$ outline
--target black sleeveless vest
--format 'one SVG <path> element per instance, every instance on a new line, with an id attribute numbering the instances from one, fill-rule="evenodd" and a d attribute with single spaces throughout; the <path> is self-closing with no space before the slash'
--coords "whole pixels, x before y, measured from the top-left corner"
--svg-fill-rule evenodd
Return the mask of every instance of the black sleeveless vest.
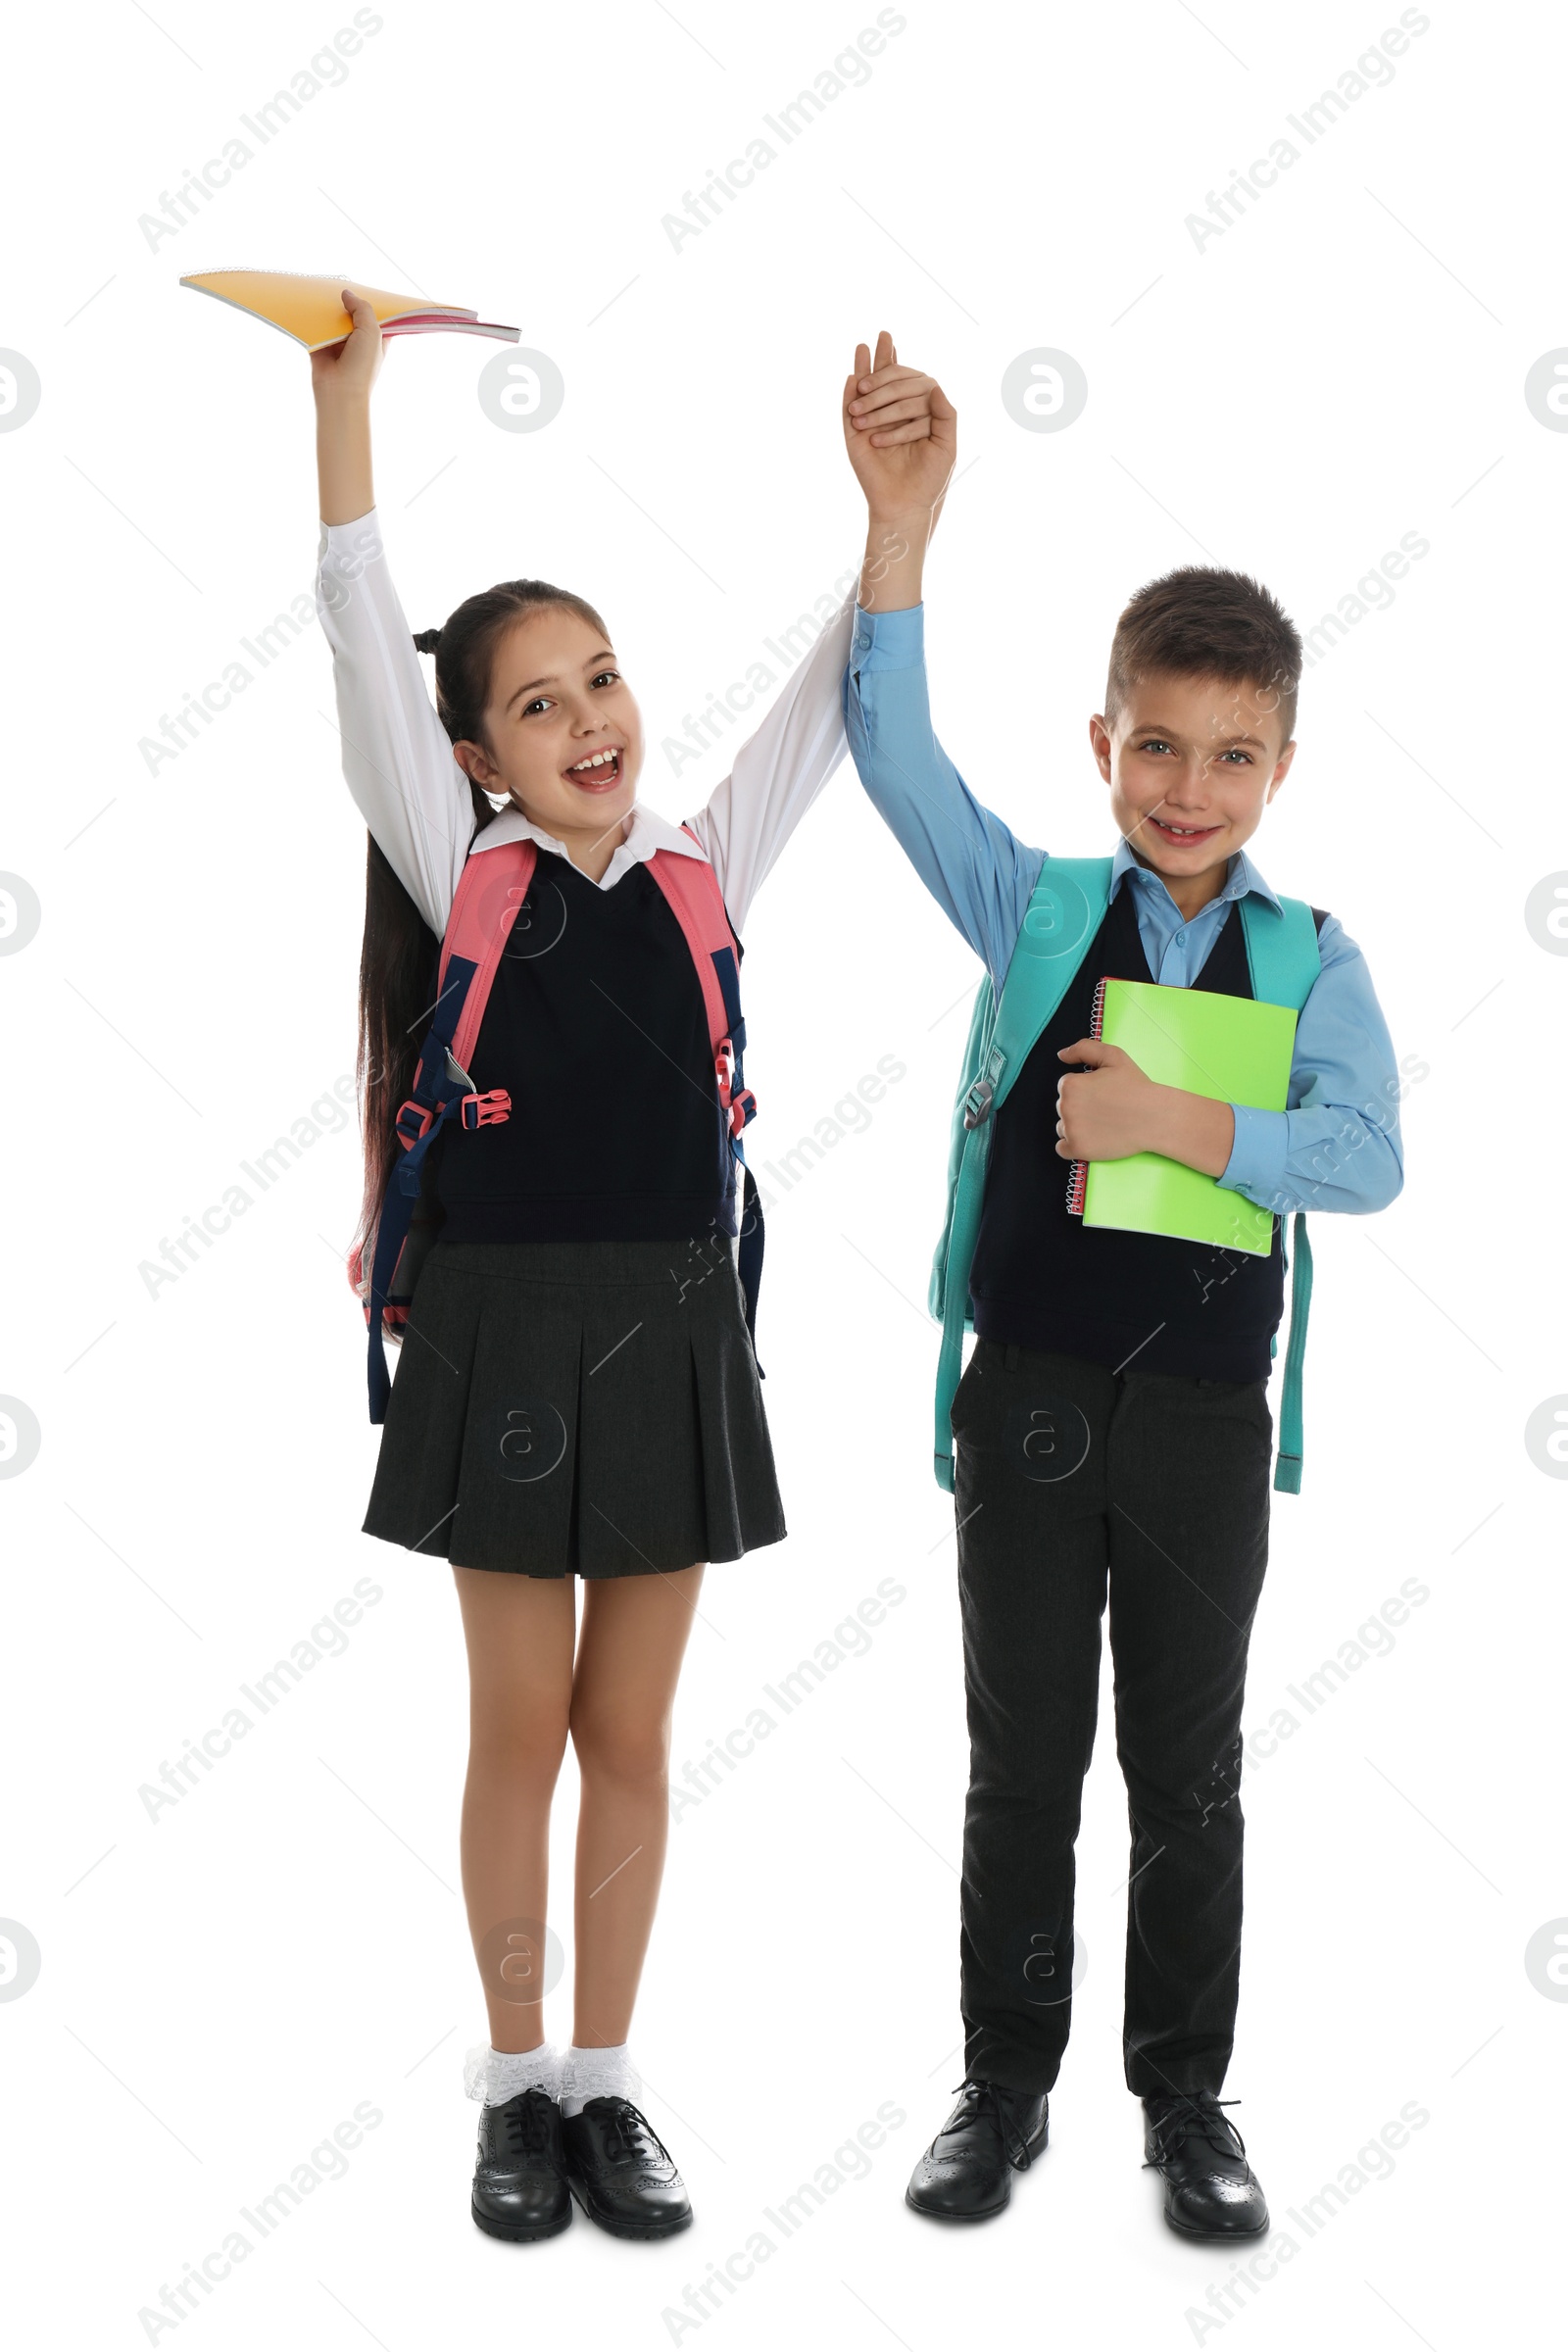
<path id="1" fill-rule="evenodd" d="M 1082 1357 L 1113 1368 L 1239 1381 L 1268 1378 L 1271 1340 L 1283 1314 L 1284 1281 L 1279 1219 L 1267 1257 L 1174 1239 L 1087 1226 L 1065 1206 L 1071 1163 L 1056 1154 L 1056 1086 L 1070 1066 L 1057 1058 L 1058 1050 L 1090 1035 L 1094 995 L 1101 976 L 1152 982 L 1139 932 L 1134 888 L 1124 880 L 1054 1017 L 1030 1054 L 997 1118 L 970 1284 L 976 1335 L 990 1341 Z M 1248 999 L 1252 995 L 1240 914 L 1233 901 L 1195 987 Z"/>
<path id="2" fill-rule="evenodd" d="M 734 1230 L 723 1209 L 731 1146 L 718 1101 L 702 987 L 685 937 L 664 896 L 641 861 L 606 892 L 562 857 L 541 848 L 529 891 L 498 966 L 469 1066 L 477 1090 L 506 1087 L 513 1101 L 508 1120 L 466 1132 L 448 1126 L 434 1148 L 445 1242 L 676 1240 Z"/>

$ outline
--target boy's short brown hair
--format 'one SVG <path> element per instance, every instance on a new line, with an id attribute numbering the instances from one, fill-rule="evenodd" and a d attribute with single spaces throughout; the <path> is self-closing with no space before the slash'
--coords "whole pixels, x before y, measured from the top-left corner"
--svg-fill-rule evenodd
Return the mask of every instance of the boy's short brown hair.
<path id="1" fill-rule="evenodd" d="M 1135 684 L 1155 674 L 1218 678 L 1230 684 L 1250 683 L 1256 691 L 1260 713 L 1279 717 L 1282 748 L 1294 735 L 1303 652 L 1300 635 L 1273 595 L 1251 576 L 1228 569 L 1186 564 L 1141 586 L 1118 617 L 1111 649 L 1104 708 L 1105 723 L 1113 726 Z"/>

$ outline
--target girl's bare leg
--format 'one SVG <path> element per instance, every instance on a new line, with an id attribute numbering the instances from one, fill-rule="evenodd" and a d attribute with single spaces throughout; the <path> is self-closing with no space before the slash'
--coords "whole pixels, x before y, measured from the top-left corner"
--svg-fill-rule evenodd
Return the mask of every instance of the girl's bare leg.
<path id="1" fill-rule="evenodd" d="M 545 2040 L 543 2010 L 544 1930 L 547 1915 L 550 1808 L 572 1711 L 575 1578 L 549 1579 L 454 1567 L 467 1648 L 470 1696 L 470 1748 L 462 1818 L 461 1850 L 464 1892 L 488 2013 L 492 2047 L 501 2051 L 529 2052 Z"/>
<path id="2" fill-rule="evenodd" d="M 580 2048 L 616 2046 L 626 2039 L 661 1884 L 668 1823 L 668 1774 L 672 1702 L 705 1568 L 696 1566 L 682 1571 L 584 1582 L 583 1625 L 570 1702 L 570 1732 L 580 1770 L 581 1792 L 576 1858 L 574 2043 Z"/>

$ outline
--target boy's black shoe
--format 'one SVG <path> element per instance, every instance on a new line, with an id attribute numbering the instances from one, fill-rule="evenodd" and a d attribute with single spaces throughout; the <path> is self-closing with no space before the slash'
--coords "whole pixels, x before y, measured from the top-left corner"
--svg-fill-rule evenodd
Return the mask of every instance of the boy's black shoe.
<path id="1" fill-rule="evenodd" d="M 957 2106 L 917 2164 L 906 2188 L 906 2201 L 914 2211 L 947 2221 L 978 2222 L 1003 2210 L 1008 2202 L 1013 2172 L 1025 2170 L 1048 2143 L 1048 2098 L 970 2078 L 962 2085 Z"/>
<path id="2" fill-rule="evenodd" d="M 569 2188 L 588 2217 L 611 2234 L 633 2239 L 660 2239 L 686 2228 L 694 2218 L 685 2185 L 667 2151 L 633 2102 L 618 2095 L 589 2098 L 579 2113 L 563 2119 L 563 2144 Z"/>
<path id="3" fill-rule="evenodd" d="M 1164 2093 L 1145 2097 L 1146 2132 L 1146 2167 L 1159 2170 L 1165 2179 L 1164 2219 L 1173 2230 L 1191 2236 L 1229 2238 L 1257 2236 L 1268 2230 L 1269 2218 L 1262 2189 L 1247 2159 L 1243 2140 L 1221 2112 L 1223 2104 L 1213 2092 Z"/>
<path id="4" fill-rule="evenodd" d="M 571 2220 L 571 2202 L 563 2160 L 563 2120 L 559 2104 L 542 2089 L 533 2086 L 498 2106 L 483 2105 L 479 2123 L 478 2153 L 471 2197 L 472 2219 L 484 2232 L 514 2242 L 547 2238 L 565 2229 Z"/>

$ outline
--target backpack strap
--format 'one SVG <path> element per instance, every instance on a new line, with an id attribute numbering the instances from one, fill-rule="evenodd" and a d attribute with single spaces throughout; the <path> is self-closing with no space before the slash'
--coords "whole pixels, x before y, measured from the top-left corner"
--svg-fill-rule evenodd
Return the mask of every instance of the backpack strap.
<path id="1" fill-rule="evenodd" d="M 743 1182 L 742 1212 L 735 1220 L 739 1237 L 739 1274 L 745 1298 L 747 1327 L 755 1348 L 755 1322 L 764 1245 L 763 1217 L 754 1176 L 745 1162 L 742 1132 L 757 1111 L 756 1098 L 744 1083 L 745 1025 L 739 990 L 739 944 L 731 927 L 715 871 L 708 858 L 659 850 L 649 861 L 649 871 L 663 894 L 685 937 L 704 994 L 719 1106 L 726 1115 L 730 1154 L 726 1206 L 734 1213 L 736 1185 Z M 690 825 L 681 828 L 696 842 Z"/>
<path id="2" fill-rule="evenodd" d="M 734 1087 L 746 1043 L 739 989 L 739 948 L 730 925 L 715 872 L 708 859 L 659 850 L 649 861 L 649 872 L 662 890 L 684 934 L 702 986 L 722 1103 L 732 1112 L 731 1131 L 737 1135 L 755 1110 L 755 1101 Z"/>
<path id="3" fill-rule="evenodd" d="M 1302 1372 L 1312 1287 L 1312 1260 L 1304 1211 L 1294 1216 L 1295 1264 L 1292 1279 L 1291 1320 L 1281 1405 L 1279 1445 L 1273 1484 L 1275 1490 L 1298 1494 L 1301 1485 L 1302 1449 Z"/>
<path id="4" fill-rule="evenodd" d="M 1302 901 L 1282 898 L 1277 906 L 1250 891 L 1240 902 L 1243 933 L 1253 996 L 1258 1001 L 1288 1005 L 1299 1013 L 1321 971 L 1317 925 L 1312 908 Z"/>
<path id="5" fill-rule="evenodd" d="M 953 1493 L 955 1474 L 951 1411 L 960 1373 L 963 1335 L 970 1321 L 968 1282 L 979 1227 L 994 1119 L 1038 1040 L 1056 1011 L 1106 913 L 1112 859 L 1057 859 L 1045 858 L 1007 967 L 995 1020 L 961 1108 L 964 1141 L 957 1159 L 943 1287 L 942 1335 L 935 1395 L 935 1469 L 938 1485 Z M 983 991 L 974 1018 L 984 1019 Z"/>
<path id="6" fill-rule="evenodd" d="M 1290 1005 L 1299 1014 L 1321 970 L 1317 916 L 1305 902 L 1283 898 L 1277 907 L 1250 892 L 1239 902 L 1253 996 L 1260 1001 Z M 1294 1268 L 1292 1274 L 1290 1330 L 1281 1398 L 1279 1446 L 1273 1482 L 1275 1492 L 1300 1493 L 1302 1464 L 1302 1378 L 1312 1287 L 1312 1258 L 1304 1212 L 1296 1211 L 1293 1222 Z M 1282 1232 L 1282 1259 L 1289 1264 Z"/>
<path id="7" fill-rule="evenodd" d="M 468 855 L 462 871 L 442 945 L 435 1009 L 422 1047 L 412 1093 L 396 1113 L 395 1131 L 404 1154 L 392 1169 L 377 1223 L 368 1298 L 369 1417 L 373 1425 L 383 1422 L 391 1390 L 382 1331 L 398 1261 L 413 1219 L 429 1148 L 448 1118 L 457 1115 L 466 1129 L 502 1122 L 510 1116 L 511 1097 L 503 1088 L 477 1094 L 467 1072 L 498 964 L 530 884 L 537 858 L 535 843 L 524 840 Z"/>
<path id="8" fill-rule="evenodd" d="M 976 989 L 960 1072 L 959 1088 L 951 1118 L 944 1227 L 933 1255 L 927 1297 L 929 1313 L 940 1323 L 945 1317 L 946 1284 L 958 1177 L 970 1131 L 962 1115 L 973 1082 L 981 1075 L 996 1015 L 996 996 L 989 972 L 983 976 Z"/>
<path id="9" fill-rule="evenodd" d="M 449 1044 L 454 1058 L 465 1070 L 473 1054 L 498 965 L 532 881 L 538 856 L 535 842 L 528 838 L 471 854 L 465 864 L 443 941 L 438 980 L 438 1003 L 432 1033 L 450 1022 Z"/>

